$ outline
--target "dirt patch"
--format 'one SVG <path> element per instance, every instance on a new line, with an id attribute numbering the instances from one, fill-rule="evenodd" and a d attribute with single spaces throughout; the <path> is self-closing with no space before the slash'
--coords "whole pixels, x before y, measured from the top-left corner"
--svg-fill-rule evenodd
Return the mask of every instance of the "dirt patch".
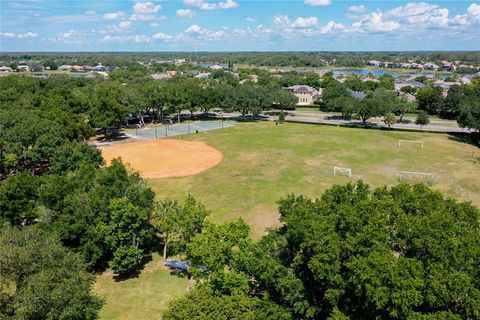
<path id="1" fill-rule="evenodd" d="M 253 238 L 258 239 L 267 234 L 267 229 L 272 227 L 276 228 L 281 226 L 280 217 L 278 210 L 276 206 L 264 205 L 256 205 L 251 211 L 246 218 L 246 220 L 252 228 Z"/>
<path id="2" fill-rule="evenodd" d="M 101 147 L 102 155 L 108 164 L 112 159 L 120 157 L 123 162 L 127 163 L 135 170 L 139 171 L 144 178 L 161 178 L 187 176 L 194 175 L 211 168 L 215 166 L 221 162 L 223 158 L 222 152 L 200 141 L 189 141 L 165 139 L 137 142 Z"/>

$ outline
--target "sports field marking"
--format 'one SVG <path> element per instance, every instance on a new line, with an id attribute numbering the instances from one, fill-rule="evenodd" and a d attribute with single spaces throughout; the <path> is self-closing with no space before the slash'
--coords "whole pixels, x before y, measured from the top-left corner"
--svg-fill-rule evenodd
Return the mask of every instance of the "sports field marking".
<path id="1" fill-rule="evenodd" d="M 424 141 L 418 140 L 399 140 L 398 143 L 398 148 L 401 148 L 402 141 L 405 144 L 406 143 L 419 144 L 421 147 L 421 149 L 424 149 Z"/>

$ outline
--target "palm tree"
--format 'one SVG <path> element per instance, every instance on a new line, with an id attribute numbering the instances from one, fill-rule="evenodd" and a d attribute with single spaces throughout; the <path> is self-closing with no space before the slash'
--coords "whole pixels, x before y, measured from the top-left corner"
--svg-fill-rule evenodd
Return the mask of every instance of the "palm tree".
<path id="1" fill-rule="evenodd" d="M 164 240 L 163 255 L 163 260 L 166 260 L 167 256 L 167 249 L 169 237 L 170 234 L 175 231 L 176 221 L 179 213 L 181 209 L 177 201 L 169 199 L 165 199 L 161 201 L 156 203 L 153 211 L 150 217 L 150 223 L 156 230 L 158 232 L 162 234 Z"/>

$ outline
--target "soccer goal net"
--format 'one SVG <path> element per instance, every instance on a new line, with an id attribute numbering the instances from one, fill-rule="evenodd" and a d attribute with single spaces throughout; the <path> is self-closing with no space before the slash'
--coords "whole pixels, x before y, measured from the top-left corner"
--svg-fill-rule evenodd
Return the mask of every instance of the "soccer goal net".
<path id="1" fill-rule="evenodd" d="M 351 170 L 350 168 L 336 167 L 336 165 L 333 169 L 333 176 L 341 175 L 345 175 L 346 176 L 351 177 Z"/>
<path id="2" fill-rule="evenodd" d="M 434 181 L 434 174 L 430 173 L 419 172 L 405 171 L 400 171 L 398 174 L 398 178 L 399 182 L 410 183 L 425 183 L 432 184 Z"/>
<path id="3" fill-rule="evenodd" d="M 403 144 L 404 145 L 420 146 L 421 149 L 424 149 L 424 141 L 406 140 L 399 140 L 398 143 L 398 148 L 401 148 Z"/>

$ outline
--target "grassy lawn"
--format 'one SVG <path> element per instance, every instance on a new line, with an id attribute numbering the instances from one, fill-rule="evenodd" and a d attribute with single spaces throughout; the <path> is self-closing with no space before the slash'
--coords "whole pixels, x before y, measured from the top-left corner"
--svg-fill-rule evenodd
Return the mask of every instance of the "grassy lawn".
<path id="1" fill-rule="evenodd" d="M 471 201 L 480 206 L 480 151 L 477 147 L 450 139 L 447 135 L 424 133 L 354 129 L 289 123 L 279 126 L 269 123 L 244 123 L 232 128 L 184 136 L 184 138 L 202 140 L 224 153 L 224 160 L 217 166 L 198 175 L 187 177 L 149 180 L 158 198 L 170 197 L 182 200 L 188 193 L 202 201 L 212 210 L 210 218 L 218 223 L 242 217 L 252 226 L 253 235 L 256 239 L 264 234 L 265 228 L 278 224 L 278 218 L 276 201 L 289 193 L 304 194 L 316 198 L 332 184 L 361 179 L 373 185 L 393 185 L 397 183 L 397 174 L 399 170 L 434 173 L 436 177 L 433 186 L 448 195 Z M 397 149 L 398 139 L 426 141 L 424 151 L 414 146 Z M 353 178 L 331 176 L 333 166 L 352 167 Z M 472 157 L 472 152 L 476 152 L 476 157 Z"/>
<path id="2" fill-rule="evenodd" d="M 188 177 L 148 180 L 159 198 L 171 197 L 182 200 L 190 193 L 211 209 L 210 219 L 219 223 L 241 217 L 251 225 L 253 238 L 258 239 L 265 233 L 265 229 L 279 224 L 276 201 L 289 193 L 304 194 L 313 197 L 318 197 L 333 184 L 361 179 L 375 186 L 396 184 L 398 170 L 435 173 L 433 186 L 448 195 L 471 201 L 480 207 L 480 149 L 469 144 L 456 141 L 443 134 L 437 134 L 357 129 L 289 123 L 277 126 L 270 122 L 242 123 L 232 128 L 210 131 L 197 134 L 185 135 L 183 139 L 202 140 L 223 152 L 224 159 L 219 165 L 198 175 Z M 139 277 L 116 283 L 109 272 L 99 276 L 95 286 L 96 293 L 107 300 L 101 314 L 101 319 L 157 319 L 169 301 L 185 293 L 189 284 L 188 280 L 172 276 L 162 266 L 159 258 L 156 254 Z M 421 150 L 416 146 L 397 148 L 398 139 L 425 141 L 425 149 Z M 342 176 L 332 177 L 333 165 L 352 168 L 352 179 Z"/>
<path id="3" fill-rule="evenodd" d="M 161 313 L 172 299 L 179 297 L 184 294 L 190 283 L 188 279 L 170 275 L 170 273 L 163 265 L 161 261 L 161 257 L 155 254 L 152 261 L 149 262 L 138 278 L 135 278 L 123 281 L 115 281 L 112 276 L 112 272 L 106 272 L 99 276 L 95 284 L 94 289 L 97 295 L 105 299 L 105 304 L 100 313 L 100 319 L 107 320 L 140 320 L 161 319 Z"/>

